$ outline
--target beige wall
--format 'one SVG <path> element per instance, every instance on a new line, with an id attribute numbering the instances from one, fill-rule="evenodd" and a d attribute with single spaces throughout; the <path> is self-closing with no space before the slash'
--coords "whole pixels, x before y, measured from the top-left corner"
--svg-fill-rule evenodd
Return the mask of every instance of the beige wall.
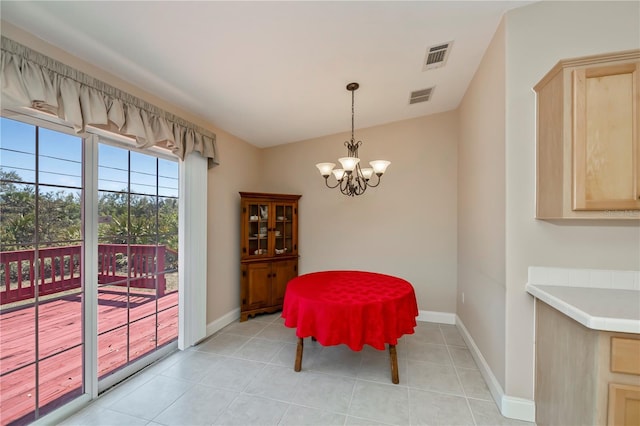
<path id="1" fill-rule="evenodd" d="M 532 399 L 534 378 L 533 355 L 533 299 L 526 293 L 527 267 L 531 265 L 613 269 L 640 269 L 640 228 L 636 226 L 618 226 L 600 223 L 551 223 L 534 219 L 535 206 L 535 97 L 532 88 L 559 59 L 623 50 L 640 47 L 640 3 L 636 2 L 542 2 L 510 11 L 506 17 L 506 117 L 506 383 L 505 392 L 512 396 Z"/>
<path id="2" fill-rule="evenodd" d="M 208 243 L 207 284 L 207 324 L 240 307 L 240 200 L 239 191 L 258 191 L 262 189 L 259 185 L 260 180 L 261 154 L 260 150 L 232 136 L 222 138 L 220 131 L 217 135 L 221 164 L 209 170 L 207 187 L 208 215 L 207 239 Z"/>
<path id="3" fill-rule="evenodd" d="M 458 148 L 458 286 L 457 313 L 479 348 L 496 378 L 504 389 L 505 381 L 505 189 L 505 25 L 501 22 L 459 107 L 460 121 L 460 136 Z"/>
<path id="4" fill-rule="evenodd" d="M 335 162 L 347 153 L 343 143 L 351 135 L 344 133 L 266 149 L 262 152 L 264 164 L 263 185 L 271 191 L 302 194 L 300 202 L 300 269 L 302 273 L 330 269 L 360 269 L 395 275 L 409 280 L 415 286 L 419 309 L 453 313 L 456 309 L 456 199 L 457 113 L 450 112 L 364 129 L 356 129 L 356 139 L 364 141 L 359 153 L 362 162 L 386 158 L 391 164 L 379 187 L 370 189 L 362 196 L 351 198 L 327 188 L 314 163 L 326 161 Z"/>

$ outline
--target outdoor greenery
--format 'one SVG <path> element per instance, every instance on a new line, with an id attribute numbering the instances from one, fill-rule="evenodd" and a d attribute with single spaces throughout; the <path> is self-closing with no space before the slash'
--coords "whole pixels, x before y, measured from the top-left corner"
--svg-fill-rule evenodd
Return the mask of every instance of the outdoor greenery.
<path id="1" fill-rule="evenodd" d="M 101 192 L 98 205 L 100 220 L 98 228 L 99 244 L 127 244 L 166 245 L 165 269 L 177 269 L 178 231 L 178 202 L 176 198 L 129 194 L 125 192 Z M 0 168 L 0 247 L 2 252 L 19 250 L 32 249 L 35 243 L 36 201 L 35 184 L 25 183 L 15 171 L 4 171 Z M 81 191 L 68 189 L 40 186 L 38 200 L 38 239 L 39 247 L 74 245 L 79 244 L 82 239 L 82 214 Z M 120 255 L 119 266 L 126 266 L 127 260 Z M 11 271 L 14 280 L 17 271 Z M 63 269 L 68 270 L 69 265 L 65 265 Z"/>
<path id="2" fill-rule="evenodd" d="M 23 246 L 29 247 L 35 243 L 35 207 L 36 203 L 35 186 L 31 184 L 15 183 L 23 181 L 15 171 L 5 172 L 0 169 L 0 241 L 4 252 L 4 247 L 12 246 L 17 249 Z M 79 191 L 74 192 L 60 190 L 40 193 L 39 202 L 39 239 L 41 243 L 53 241 L 66 241 L 79 240 L 81 236 L 81 211 Z"/>

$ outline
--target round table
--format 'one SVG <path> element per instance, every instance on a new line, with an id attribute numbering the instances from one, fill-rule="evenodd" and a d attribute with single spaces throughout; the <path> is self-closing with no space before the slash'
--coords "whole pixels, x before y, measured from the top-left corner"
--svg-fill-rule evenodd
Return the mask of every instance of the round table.
<path id="1" fill-rule="evenodd" d="M 301 275 L 291 280 L 287 285 L 282 314 L 287 327 L 295 328 L 298 339 L 297 355 L 294 367 L 295 371 L 300 371 L 301 367 L 304 337 L 312 337 L 325 346 L 345 344 L 358 352 L 366 344 L 382 351 L 388 343 L 391 362 L 392 382 L 399 383 L 395 345 L 402 334 L 413 334 L 418 312 L 414 289 L 410 283 L 400 278 L 377 273 L 357 271 L 326 271 Z"/>

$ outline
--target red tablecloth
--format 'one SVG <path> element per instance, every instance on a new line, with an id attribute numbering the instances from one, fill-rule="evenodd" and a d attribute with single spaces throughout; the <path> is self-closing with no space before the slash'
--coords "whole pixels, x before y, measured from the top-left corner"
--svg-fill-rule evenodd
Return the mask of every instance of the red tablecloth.
<path id="1" fill-rule="evenodd" d="M 398 338 L 405 334 L 413 334 L 418 312 L 414 289 L 409 282 L 396 277 L 375 273 L 355 271 L 329 271 L 306 274 L 296 277 L 287 284 L 282 314 L 287 327 L 296 328 L 297 337 L 314 337 L 324 346 L 346 344 L 353 350 L 359 351 L 366 344 L 381 350 L 388 344 L 396 345 Z"/>

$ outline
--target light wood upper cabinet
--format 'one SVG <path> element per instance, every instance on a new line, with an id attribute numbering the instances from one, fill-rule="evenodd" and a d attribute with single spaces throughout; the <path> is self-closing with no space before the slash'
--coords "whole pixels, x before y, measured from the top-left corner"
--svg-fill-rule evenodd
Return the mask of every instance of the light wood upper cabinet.
<path id="1" fill-rule="evenodd" d="M 560 61 L 534 88 L 537 94 L 537 202 L 536 217 L 542 219 L 577 218 L 640 219 L 640 106 L 640 50 Z"/>

